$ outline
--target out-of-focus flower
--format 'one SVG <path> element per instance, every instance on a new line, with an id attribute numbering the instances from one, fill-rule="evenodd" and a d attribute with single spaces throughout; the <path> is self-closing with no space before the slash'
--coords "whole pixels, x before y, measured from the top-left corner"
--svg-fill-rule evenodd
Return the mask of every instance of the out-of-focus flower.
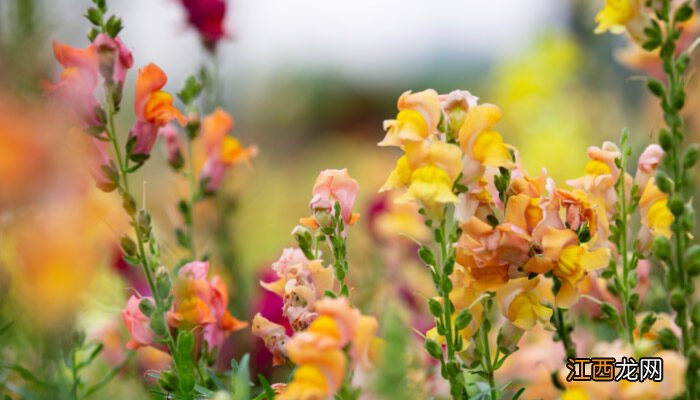
<path id="1" fill-rule="evenodd" d="M 575 400 L 588 400 L 604 398 L 626 400 L 641 399 L 645 400 L 662 399 L 672 399 L 684 393 L 686 389 L 685 382 L 685 372 L 687 365 L 687 360 L 679 353 L 667 350 L 659 350 L 652 348 L 643 349 L 637 346 L 633 349 L 621 340 L 617 340 L 611 343 L 599 342 L 586 353 L 593 357 L 612 357 L 619 361 L 624 357 L 658 357 L 663 359 L 662 373 L 663 381 L 657 382 L 648 379 L 642 382 L 614 381 L 609 382 L 581 381 L 566 382 L 563 398 Z M 558 374 L 563 382 L 569 371 L 564 367 Z"/>
<path id="2" fill-rule="evenodd" d="M 228 168 L 241 163 L 249 163 L 258 151 L 256 146 L 243 147 L 237 139 L 227 135 L 234 128 L 234 120 L 227 112 L 219 108 L 202 120 L 202 132 L 207 159 L 200 174 L 200 178 L 205 191 L 211 193 L 215 192 L 220 186 Z"/>
<path id="3" fill-rule="evenodd" d="M 229 300 L 228 289 L 221 276 L 216 276 L 211 279 L 210 285 L 212 290 L 212 296 L 210 300 L 213 315 L 217 322 L 205 326 L 204 331 L 204 338 L 211 347 L 221 348 L 225 340 L 231 333 L 247 327 L 248 323 L 239 320 L 233 317 L 227 309 Z"/>
<path id="4" fill-rule="evenodd" d="M 228 291 L 223 281 L 219 276 L 215 276 L 211 281 L 207 281 L 209 262 L 194 261 L 182 267 L 179 272 L 173 287 L 173 302 L 172 309 L 165 314 L 169 325 L 175 327 L 191 328 L 195 326 L 202 326 L 204 330 L 204 338 L 211 347 L 221 347 L 225 338 L 232 332 L 244 328 L 247 324 L 236 319 L 227 311 L 228 301 Z"/>
<path id="5" fill-rule="evenodd" d="M 164 140 L 166 155 L 167 160 L 171 167 L 178 171 L 184 164 L 184 160 L 182 152 L 182 147 L 180 139 L 178 135 L 177 128 L 170 123 L 158 131 Z"/>
<path id="6" fill-rule="evenodd" d="M 260 282 L 264 288 L 282 297 L 284 301 L 283 312 L 294 330 L 300 331 L 306 328 L 316 317 L 315 303 L 324 296 L 324 291 L 333 289 L 334 275 L 333 269 L 324 267 L 320 260 L 308 261 L 299 248 L 286 248 L 277 262 L 273 263 L 272 267 L 279 278 L 273 282 Z"/>
<path id="7" fill-rule="evenodd" d="M 143 300 L 133 295 L 129 299 L 125 308 L 122 312 L 122 318 L 127 330 L 132 337 L 126 345 L 127 348 L 132 350 L 142 346 L 149 346 L 153 344 L 154 334 L 150 327 L 150 318 L 143 314 L 139 307 L 139 303 Z M 153 303 L 153 298 L 142 298 L 149 302 Z"/>
<path id="8" fill-rule="evenodd" d="M 604 8 L 596 15 L 595 20 L 598 25 L 595 29 L 596 34 L 604 33 L 609 31 L 614 34 L 621 34 L 627 32 L 633 40 L 641 43 L 644 39 L 644 28 L 648 25 L 649 17 L 646 13 L 642 0 L 606 0 Z"/>
<path id="9" fill-rule="evenodd" d="M 638 234 L 639 246 L 641 250 L 648 250 L 654 237 L 659 236 L 670 238 L 671 234 L 670 227 L 674 219 L 672 214 L 668 208 L 668 195 L 660 191 L 655 182 L 655 178 L 651 177 L 647 182 L 643 190 L 639 203 L 642 226 Z"/>
<path id="10" fill-rule="evenodd" d="M 75 48 L 59 42 L 53 42 L 53 49 L 55 57 L 64 69 L 58 82 L 54 84 L 48 83 L 44 85 L 47 92 L 70 104 L 70 108 L 76 113 L 82 127 L 88 127 L 100 123 L 96 111 L 99 105 L 94 93 L 99 82 L 99 58 L 96 47 L 92 44 L 83 49 Z"/>
<path id="11" fill-rule="evenodd" d="M 377 348 L 382 346 L 374 336 L 378 322 L 372 318 L 361 315 L 358 310 L 351 308 L 347 298 L 325 298 L 316 304 L 319 315 L 306 330 L 296 333 L 286 346 L 289 359 L 298 366 L 291 381 L 277 398 L 284 400 L 311 400 L 331 398 L 341 387 L 345 378 L 348 361 L 343 349 L 350 343 L 350 354 L 357 380 L 354 384 L 361 385 L 365 382 L 363 377 L 370 372 L 376 360 Z"/>
<path id="12" fill-rule="evenodd" d="M 103 33 L 97 36 L 93 42 L 96 47 L 100 62 L 101 70 L 108 80 L 115 82 L 122 89 L 128 69 L 133 66 L 133 56 L 131 51 L 124 44 L 119 37 L 112 38 L 108 35 Z"/>
<path id="13" fill-rule="evenodd" d="M 129 140 L 135 141 L 131 148 L 129 156 L 137 162 L 148 158 L 157 137 L 158 130 L 174 120 L 185 126 L 186 118 L 173 104 L 173 96 L 162 90 L 167 81 L 167 76 L 159 67 L 151 63 L 139 70 L 136 83 L 136 90 L 134 106 L 137 120 L 130 133 Z"/>
<path id="14" fill-rule="evenodd" d="M 334 169 L 329 169 L 322 171 L 316 179 L 312 191 L 312 198 L 309 205 L 313 212 L 321 211 L 331 213 L 336 203 L 340 205 L 342 219 L 348 224 L 354 224 L 359 218 L 359 214 L 352 212 L 356 200 L 359 187 L 357 181 L 351 178 L 346 168 L 340 170 Z"/>
<path id="15" fill-rule="evenodd" d="M 181 0 L 181 3 L 187 13 L 188 23 L 194 27 L 200 34 L 202 40 L 207 49 L 214 51 L 218 42 L 227 35 L 223 25 L 226 13 L 227 5 L 225 0 Z"/>
<path id="16" fill-rule="evenodd" d="M 273 354 L 273 366 L 284 364 L 284 357 L 286 357 L 286 345 L 289 339 L 285 326 L 272 322 L 258 313 L 254 317 L 252 323 L 252 333 L 263 340 L 265 347 Z"/>
<path id="17" fill-rule="evenodd" d="M 639 158 L 638 163 L 637 171 L 635 175 L 635 184 L 640 188 L 645 188 L 650 178 L 654 176 L 657 168 L 664 156 L 664 150 L 657 144 L 651 144 L 643 151 Z"/>
<path id="18" fill-rule="evenodd" d="M 659 50 L 649 51 L 645 50 L 639 43 L 631 42 L 625 47 L 615 51 L 615 58 L 623 65 L 629 68 L 644 72 L 659 79 L 665 79 L 663 68 L 663 63 L 659 55 Z M 689 20 L 682 22 L 677 22 L 681 35 L 677 42 L 675 54 L 678 55 L 688 50 L 700 33 L 700 19 L 695 12 Z"/>

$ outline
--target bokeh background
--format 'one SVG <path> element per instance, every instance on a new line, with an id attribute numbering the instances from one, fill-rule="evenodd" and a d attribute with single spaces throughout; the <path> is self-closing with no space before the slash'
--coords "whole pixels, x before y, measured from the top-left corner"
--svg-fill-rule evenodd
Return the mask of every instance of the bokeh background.
<path id="1" fill-rule="evenodd" d="M 257 282 L 285 247 L 294 244 L 290 233 L 300 217 L 306 216 L 313 178 L 324 168 L 348 168 L 361 187 L 357 210 L 366 217 L 398 154 L 375 146 L 383 138 L 382 121 L 396 115 L 396 100 L 403 91 L 434 88 L 440 92 L 466 88 L 482 100 L 500 105 L 505 116 L 498 128 L 506 140 L 518 147 L 531 173 L 545 167 L 557 182 L 580 175 L 586 159 L 585 149 L 604 140 L 617 140 L 624 126 L 629 128 L 637 151 L 648 142 L 660 118 L 635 71 L 620 64 L 615 57 L 626 41 L 622 37 L 593 35 L 594 17 L 603 0 L 432 0 L 230 0 L 226 18 L 228 38 L 220 43 L 215 57 L 201 48 L 197 33 L 187 25 L 183 9 L 177 0 L 122 0 L 109 2 L 112 12 L 122 17 L 125 27 L 121 38 L 134 52 L 136 68 L 155 61 L 169 75 L 168 91 L 176 92 L 185 78 L 205 66 L 217 80 L 216 100 L 237 119 L 234 134 L 245 144 L 256 143 L 260 151 L 251 168 L 238 168 L 228 176 L 221 195 L 196 210 L 200 245 L 210 253 L 216 269 L 226 276 L 232 288 L 233 315 L 249 321 L 261 292 Z M 85 47 L 88 24 L 81 16 L 89 5 L 87 0 L 3 0 L 0 4 L 0 80 L 3 92 L 30 102 L 40 93 L 40 80 L 55 78 L 60 70 L 51 53 L 51 39 Z M 89 335 L 105 337 L 105 327 L 114 324 L 119 332 L 119 315 L 128 287 L 114 261 L 102 261 L 81 275 L 81 282 L 66 289 L 77 296 L 75 320 Z M 161 148 L 139 173 L 144 183 L 138 192 L 154 215 L 166 265 L 180 258 L 172 229 L 176 221 L 175 201 L 185 185 L 185 180 L 165 172 Z M 384 304 L 378 301 L 383 276 L 374 246 L 376 238 L 370 234 L 370 218 L 364 217 L 350 234 L 352 280 L 367 310 L 381 314 Z M 11 272 L 0 273 L 0 302 L 6 322 L 21 314 L 21 297 L 15 297 L 8 282 L 20 279 Z M 147 396 L 140 385 L 129 385 L 131 377 L 118 381 L 107 389 L 114 395 Z M 98 210 L 93 218 L 105 221 L 116 243 L 120 218 Z M 60 296 L 61 277 L 45 288 L 29 287 L 30 295 Z M 132 109 L 134 71 L 127 80 L 124 109 Z M 249 332 L 238 333 L 232 339 L 253 347 Z M 418 271 L 411 279 L 430 287 L 429 279 Z M 126 134 L 132 121 L 124 117 L 117 128 Z M 690 116 L 699 109 L 693 95 L 688 107 Z M 0 190 L 12 190 L 11 181 L 0 182 Z M 29 323 L 39 315 L 22 316 Z M 15 333 L 9 340 L 21 341 Z"/>

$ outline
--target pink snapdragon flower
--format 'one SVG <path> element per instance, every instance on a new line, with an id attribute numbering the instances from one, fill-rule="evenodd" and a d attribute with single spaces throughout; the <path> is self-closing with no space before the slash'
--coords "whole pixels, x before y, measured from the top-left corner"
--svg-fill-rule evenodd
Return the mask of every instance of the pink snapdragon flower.
<path id="1" fill-rule="evenodd" d="M 360 215 L 352 212 L 357 196 L 359 188 L 357 181 L 351 178 L 346 168 L 340 170 L 336 169 L 328 169 L 321 172 L 316 180 L 312 190 L 312 198 L 310 202 L 310 208 L 314 211 L 323 211 L 332 212 L 333 208 L 336 203 L 340 204 L 342 219 L 348 224 L 354 224 Z"/>
<path id="2" fill-rule="evenodd" d="M 133 66 L 133 56 L 131 50 L 125 46 L 119 37 L 112 38 L 108 35 L 103 33 L 96 37 L 93 43 L 96 48 L 100 59 L 100 63 L 108 72 L 112 71 L 110 79 L 122 87 L 125 80 L 127 71 Z"/>
<path id="3" fill-rule="evenodd" d="M 150 319 L 140 311 L 139 304 L 142 299 L 153 302 L 151 298 L 147 297 L 140 299 L 133 295 L 129 299 L 125 308 L 122 312 L 122 319 L 131 337 L 130 341 L 127 343 L 126 347 L 133 350 L 142 346 L 149 346 L 153 344 L 154 334 L 150 327 Z"/>

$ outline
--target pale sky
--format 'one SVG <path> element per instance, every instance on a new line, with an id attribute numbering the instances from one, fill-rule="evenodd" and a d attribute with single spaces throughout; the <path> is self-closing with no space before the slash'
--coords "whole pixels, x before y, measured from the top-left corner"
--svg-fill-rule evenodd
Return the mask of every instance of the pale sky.
<path id="1" fill-rule="evenodd" d="M 565 21 L 568 1 L 559 0 L 257 0 L 230 0 L 226 26 L 236 35 L 236 40 L 226 42 L 220 49 L 222 69 L 231 74 L 244 74 L 252 79 L 263 78 L 286 67 L 305 68 L 331 68 L 355 79 L 388 79 L 405 74 L 439 57 L 490 59 L 524 47 L 544 26 L 557 26 Z M 111 0 L 109 5 L 122 17 L 126 28 L 121 38 L 135 51 L 137 67 L 153 61 L 162 66 L 175 80 L 183 77 L 195 68 L 201 57 L 196 34 L 186 27 L 184 14 L 176 0 Z M 49 6 L 57 24 L 56 38 L 77 45 L 89 25 L 79 16 L 89 0 L 57 0 Z"/>

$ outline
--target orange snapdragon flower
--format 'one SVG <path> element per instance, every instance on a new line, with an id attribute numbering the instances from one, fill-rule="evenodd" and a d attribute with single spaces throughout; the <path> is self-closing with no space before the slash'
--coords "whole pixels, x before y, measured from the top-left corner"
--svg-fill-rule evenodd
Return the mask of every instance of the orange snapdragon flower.
<path id="1" fill-rule="evenodd" d="M 242 163 L 249 163 L 257 154 L 258 150 L 256 146 L 243 147 L 237 139 L 227 134 L 234 128 L 234 119 L 227 112 L 218 107 L 213 113 L 203 118 L 201 128 L 206 156 L 206 161 L 200 173 L 200 179 L 206 192 L 213 193 L 220 187 L 226 172 L 230 167 Z"/>
<path id="2" fill-rule="evenodd" d="M 136 89 L 134 107 L 137 120 L 130 133 L 130 141 L 134 141 L 129 154 L 134 161 L 142 161 L 148 158 L 157 137 L 158 130 L 164 127 L 170 122 L 175 120 L 183 126 L 186 124 L 186 118 L 173 104 L 173 99 L 172 95 L 162 90 L 167 81 L 167 75 L 156 65 L 151 63 L 139 70 L 136 83 Z"/>

